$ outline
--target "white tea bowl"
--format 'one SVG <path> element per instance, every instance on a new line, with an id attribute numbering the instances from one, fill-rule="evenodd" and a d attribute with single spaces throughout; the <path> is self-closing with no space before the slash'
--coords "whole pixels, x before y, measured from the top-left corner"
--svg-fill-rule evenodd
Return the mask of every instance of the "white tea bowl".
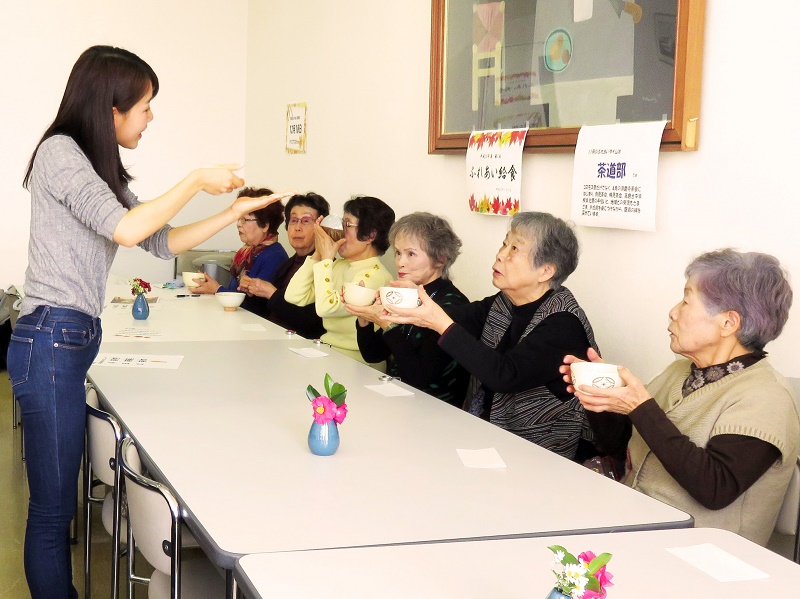
<path id="1" fill-rule="evenodd" d="M 390 307 L 411 308 L 415 308 L 421 305 L 417 288 L 396 287 L 387 286 L 379 288 L 380 297 L 384 308 L 388 311 Z"/>
<path id="2" fill-rule="evenodd" d="M 579 388 L 594 388 L 600 390 L 626 386 L 620 377 L 617 365 L 597 362 L 574 362 L 570 367 L 573 385 L 577 390 L 592 396 L 591 392 Z"/>
<path id="3" fill-rule="evenodd" d="M 198 287 L 201 283 L 205 281 L 205 274 L 198 272 L 188 272 L 182 272 L 182 277 L 184 284 L 187 288 Z"/>
<path id="4" fill-rule="evenodd" d="M 223 307 L 225 311 L 236 311 L 243 301 L 245 297 L 245 293 L 235 292 L 217 292 L 215 296 L 217 300 Z"/>
<path id="5" fill-rule="evenodd" d="M 342 218 L 334 214 L 330 214 L 324 218 L 320 223 L 320 225 L 331 238 L 333 241 L 337 241 L 343 238 L 344 234 L 344 230 Z"/>
<path id="6" fill-rule="evenodd" d="M 347 303 L 356 306 L 368 306 L 374 303 L 375 299 L 375 290 L 370 288 L 361 286 L 355 283 L 349 282 L 344 284 L 344 298 Z"/>

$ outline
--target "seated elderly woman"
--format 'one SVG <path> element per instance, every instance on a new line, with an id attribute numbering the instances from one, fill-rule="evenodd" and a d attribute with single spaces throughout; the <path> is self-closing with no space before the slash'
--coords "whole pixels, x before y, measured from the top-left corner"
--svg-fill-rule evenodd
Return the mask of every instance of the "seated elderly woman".
<path id="1" fill-rule="evenodd" d="M 296 253 L 277 267 L 273 282 L 247 275 L 241 277 L 238 289 L 252 296 L 250 303 L 253 312 L 285 328 L 295 331 L 305 338 L 314 339 L 322 336 L 325 330 L 313 304 L 301 307 L 285 301 L 285 291 L 289 282 L 308 256 L 314 253 L 315 245 L 315 235 L 314 226 L 320 216 L 324 217 L 329 214 L 329 204 L 322 196 L 312 192 L 303 195 L 299 194 L 289 199 L 284 210 L 285 222 L 290 244 Z"/>
<path id="2" fill-rule="evenodd" d="M 397 316 L 385 315 L 387 321 L 430 328 L 440 334 L 439 345 L 472 375 L 464 407 L 472 413 L 567 458 L 574 459 L 586 420 L 584 411 L 563 380 L 559 368 L 566 354 L 585 355 L 589 347 L 597 349 L 590 323 L 570 291 L 561 285 L 577 266 L 579 245 L 572 228 L 560 219 L 546 213 L 524 212 L 515 215 L 494 263 L 491 280 L 500 293 L 470 304 L 443 309 L 430 298 L 422 286 L 418 289 L 422 305 L 413 309 L 391 308 Z"/>
<path id="3" fill-rule="evenodd" d="M 314 304 L 318 315 L 322 318 L 326 332 L 320 339 L 334 348 L 363 362 L 356 339 L 355 317 L 347 312 L 340 297 L 340 291 L 345 283 L 354 282 L 376 290 L 390 281 L 392 277 L 379 258 L 389 247 L 388 234 L 396 213 L 386 204 L 376 197 L 362 196 L 351 199 L 344 204 L 343 226 L 344 234 L 342 239 L 334 241 L 320 225 L 322 216 L 315 225 L 315 250 L 304 262 L 286 287 L 285 300 L 299 306 Z M 335 260 L 337 252 L 342 259 Z"/>
<path id="4" fill-rule="evenodd" d="M 387 373 L 427 393 L 459 407 L 463 405 L 469 375 L 453 358 L 438 346 L 438 333 L 409 324 L 397 326 L 382 319 L 383 308 L 378 300 L 373 306 L 359 307 L 345 303 L 345 309 L 357 317 L 357 341 L 362 356 L 367 363 L 377 363 L 387 360 Z M 449 270 L 459 253 L 461 242 L 446 220 L 426 212 L 417 212 L 400 218 L 390 229 L 389 239 L 395 250 L 395 264 L 399 279 L 397 284 L 422 285 L 429 297 L 442 307 L 459 306 L 469 302 L 449 279 Z"/>
<path id="5" fill-rule="evenodd" d="M 669 311 L 670 349 L 686 358 L 672 363 L 646 387 L 624 367 L 618 367 L 625 387 L 592 391 L 592 396 L 577 388 L 576 394 L 587 411 L 599 447 L 610 452 L 627 442 L 629 459 L 625 484 L 694 516 L 695 526 L 727 529 L 763 545 L 771 535 L 797 458 L 800 428 L 796 404 L 786 382 L 767 360 L 764 346 L 779 335 L 787 319 L 792 299 L 792 291 L 778 261 L 770 255 L 726 249 L 702 254 L 687 267 L 683 299 Z M 577 360 L 573 355 L 565 357 L 566 365 Z M 568 366 L 561 367 L 568 382 Z M 598 355 L 590 354 L 591 361 L 599 361 Z"/>
<path id="6" fill-rule="evenodd" d="M 244 244 L 235 255 L 230 269 L 231 279 L 227 286 L 222 286 L 207 274 L 199 286 L 191 289 L 192 293 L 211 294 L 221 291 L 238 291 L 239 279 L 246 275 L 268 281 L 272 281 L 278 266 L 288 258 L 287 253 L 278 242 L 278 227 L 283 221 L 283 203 L 277 202 L 266 207 L 243 216 L 237 222 L 239 237 Z M 272 195 L 271 189 L 243 188 L 236 197 L 258 197 Z M 246 298 L 242 305 L 243 309 L 252 310 L 251 298 Z M 202 280 L 200 276 L 195 280 Z"/>

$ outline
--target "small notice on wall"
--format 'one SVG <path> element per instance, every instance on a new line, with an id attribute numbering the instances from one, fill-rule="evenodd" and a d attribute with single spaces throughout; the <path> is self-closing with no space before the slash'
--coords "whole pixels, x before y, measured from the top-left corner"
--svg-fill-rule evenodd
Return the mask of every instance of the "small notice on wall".
<path id="1" fill-rule="evenodd" d="M 286 145 L 286 152 L 295 154 L 306 153 L 306 113 L 307 107 L 306 103 L 296 103 L 287 105 L 287 122 Z"/>
<path id="2" fill-rule="evenodd" d="M 575 152 L 572 197 L 572 220 L 579 225 L 649 231 L 655 231 L 658 160 L 661 138 L 666 121 L 581 127 Z"/>
<path id="3" fill-rule="evenodd" d="M 469 140 L 466 160 L 467 164 L 466 171 L 470 211 L 496 215 L 512 215 L 520 211 L 522 151 L 528 129 L 507 129 L 491 131 L 473 132 Z"/>

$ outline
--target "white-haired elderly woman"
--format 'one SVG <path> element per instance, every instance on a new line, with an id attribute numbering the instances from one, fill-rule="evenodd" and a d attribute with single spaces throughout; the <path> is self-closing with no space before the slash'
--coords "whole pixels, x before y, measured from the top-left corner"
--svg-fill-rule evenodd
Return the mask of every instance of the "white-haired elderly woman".
<path id="1" fill-rule="evenodd" d="M 420 286 L 419 293 L 422 305 L 414 309 L 391 308 L 397 316 L 385 315 L 392 322 L 430 328 L 440 334 L 439 346 L 472 374 L 464 406 L 470 412 L 522 437 L 570 459 L 575 457 L 582 431 L 587 429 L 585 411 L 569 391 L 559 371 L 565 354 L 586 355 L 589 348 L 597 349 L 591 325 L 570 291 L 561 284 L 577 268 L 579 247 L 574 231 L 567 223 L 547 213 L 523 212 L 515 215 L 493 265 L 492 283 L 500 292 L 479 301 L 445 310 L 436 304 Z"/>
<path id="2" fill-rule="evenodd" d="M 439 335 L 434 331 L 409 324 L 397 326 L 381 318 L 382 308 L 378 300 L 374 306 L 360 307 L 345 304 L 346 310 L 357 317 L 357 342 L 362 356 L 367 363 L 387 362 L 387 373 L 404 381 L 416 388 L 458 407 L 462 406 L 469 376 L 456 360 L 437 346 Z M 449 279 L 449 269 L 460 253 L 461 241 L 444 218 L 425 212 L 415 212 L 397 220 L 389 231 L 389 240 L 394 248 L 395 264 L 399 279 L 396 285 L 422 285 L 430 298 L 440 306 L 445 308 L 467 304 L 468 300 Z"/>
<path id="3" fill-rule="evenodd" d="M 622 366 L 619 372 L 627 387 L 603 390 L 593 389 L 590 396 L 576 389 L 576 394 L 588 412 L 598 446 L 609 451 L 628 445 L 626 484 L 694 516 L 696 526 L 728 529 L 764 546 L 771 535 L 799 452 L 800 426 L 796 404 L 784 378 L 772 367 L 764 351 L 765 344 L 779 336 L 787 319 L 793 293 L 779 261 L 770 255 L 725 249 L 700 255 L 685 269 L 687 280 L 681 301 L 669 311 L 670 350 L 682 356 L 646 386 Z M 566 356 L 566 365 L 576 360 L 573 356 Z M 568 366 L 561 367 L 568 382 Z M 599 361 L 593 353 L 589 359 Z"/>

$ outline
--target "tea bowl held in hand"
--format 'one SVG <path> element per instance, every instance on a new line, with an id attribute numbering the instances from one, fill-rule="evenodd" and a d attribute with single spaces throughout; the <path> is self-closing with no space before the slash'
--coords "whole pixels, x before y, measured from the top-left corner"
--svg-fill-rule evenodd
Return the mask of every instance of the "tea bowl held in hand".
<path id="1" fill-rule="evenodd" d="M 573 384 L 576 390 L 592 395 L 591 391 L 586 391 L 580 388 L 594 388 L 600 390 L 626 386 L 619 374 L 617 365 L 597 362 L 574 362 L 570 367 Z"/>
<path id="2" fill-rule="evenodd" d="M 336 215 L 330 214 L 324 218 L 320 223 L 320 225 L 330 237 L 334 241 L 338 241 L 344 237 L 344 230 L 342 218 Z"/>
<path id="3" fill-rule="evenodd" d="M 182 272 L 182 277 L 184 284 L 187 288 L 198 287 L 201 283 L 205 281 L 205 274 L 198 272 Z"/>
<path id="4" fill-rule="evenodd" d="M 356 306 L 368 306 L 373 304 L 375 300 L 375 290 L 361 286 L 355 283 L 349 282 L 344 284 L 344 298 L 347 303 Z"/>
<path id="5" fill-rule="evenodd" d="M 393 287 L 388 286 L 386 287 L 380 287 L 379 291 L 382 304 L 387 311 L 392 307 L 409 308 L 416 308 L 421 304 L 417 288 Z"/>
<path id="6" fill-rule="evenodd" d="M 217 300 L 223 307 L 225 311 L 236 311 L 243 301 L 245 297 L 245 293 L 233 292 L 217 292 L 215 296 Z"/>

